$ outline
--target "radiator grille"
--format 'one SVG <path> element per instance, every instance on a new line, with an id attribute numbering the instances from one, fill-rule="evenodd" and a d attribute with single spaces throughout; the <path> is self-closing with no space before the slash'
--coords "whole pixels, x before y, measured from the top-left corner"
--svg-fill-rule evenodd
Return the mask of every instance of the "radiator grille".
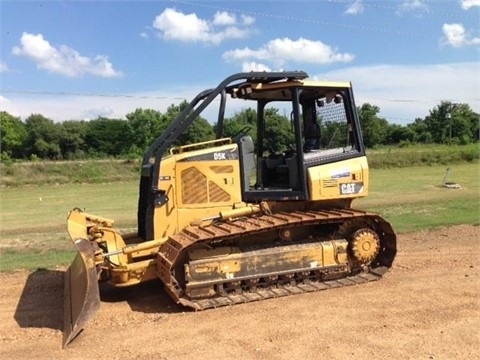
<path id="1" fill-rule="evenodd" d="M 181 174 L 182 194 L 182 199 L 184 204 L 207 203 L 207 180 L 206 176 L 197 169 L 191 166 L 190 168 L 183 170 Z"/>
<path id="2" fill-rule="evenodd" d="M 214 172 L 218 174 L 225 173 L 233 173 L 233 166 L 229 165 L 230 166 L 211 166 L 210 169 Z"/>
<path id="3" fill-rule="evenodd" d="M 209 198 L 210 202 L 223 202 L 230 201 L 230 195 L 226 192 L 220 187 L 216 184 L 210 180 L 209 185 Z"/>

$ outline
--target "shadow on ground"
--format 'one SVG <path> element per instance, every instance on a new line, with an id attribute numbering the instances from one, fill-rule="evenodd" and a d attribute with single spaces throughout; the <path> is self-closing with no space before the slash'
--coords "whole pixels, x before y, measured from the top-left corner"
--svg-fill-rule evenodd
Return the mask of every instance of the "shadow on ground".
<path id="1" fill-rule="evenodd" d="M 121 288 L 116 288 L 107 284 L 101 284 L 100 289 L 101 302 L 117 302 L 126 301 L 132 310 L 144 313 L 176 313 L 189 310 L 188 309 L 175 303 L 168 295 L 165 291 L 163 283 L 159 280 L 154 280 L 129 287 Z"/>
<path id="2" fill-rule="evenodd" d="M 61 330 L 63 326 L 63 294 L 64 272 L 55 270 L 43 270 L 39 269 L 28 276 L 17 306 L 14 317 L 20 327 L 25 328 L 48 328 L 57 330 Z"/>
<path id="3" fill-rule="evenodd" d="M 61 331 L 63 327 L 63 305 L 64 271 L 39 269 L 28 276 L 18 303 L 14 317 L 20 327 L 25 328 L 48 328 Z M 113 303 L 126 301 L 132 310 L 144 313 L 175 313 L 188 310 L 173 302 L 164 290 L 163 285 L 158 279 L 134 286 L 125 288 L 115 288 L 106 284 L 100 284 L 101 307 L 103 303 Z"/>

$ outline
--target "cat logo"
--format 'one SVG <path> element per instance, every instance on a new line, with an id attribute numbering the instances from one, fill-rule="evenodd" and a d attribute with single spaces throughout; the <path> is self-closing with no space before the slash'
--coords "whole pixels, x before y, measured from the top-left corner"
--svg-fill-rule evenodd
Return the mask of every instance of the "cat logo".
<path id="1" fill-rule="evenodd" d="M 355 194 L 363 192 L 363 183 L 343 183 L 345 184 L 340 184 L 340 194 L 344 195 Z"/>

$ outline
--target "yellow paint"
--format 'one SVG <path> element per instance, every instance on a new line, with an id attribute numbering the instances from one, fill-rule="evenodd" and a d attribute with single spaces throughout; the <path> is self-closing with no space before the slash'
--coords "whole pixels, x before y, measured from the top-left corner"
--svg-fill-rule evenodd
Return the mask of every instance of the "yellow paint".
<path id="1" fill-rule="evenodd" d="M 174 156 L 168 156 L 163 158 L 161 163 L 160 174 L 163 180 L 159 180 L 157 185 L 160 190 L 164 190 L 169 200 L 165 205 L 156 208 L 154 212 L 153 223 L 154 221 L 154 239 L 164 238 L 177 232 L 178 231 L 177 224 L 177 209 L 176 205 L 177 199 L 177 195 L 175 192 L 175 162 L 176 160 Z"/>
<path id="2" fill-rule="evenodd" d="M 369 180 L 368 172 L 369 171 L 366 157 L 360 157 L 351 159 L 313 167 L 307 169 L 308 183 L 309 192 L 312 200 L 330 200 L 346 198 L 356 198 L 368 196 Z M 356 184 L 363 183 L 363 188 L 361 192 L 357 193 L 340 195 L 340 187 L 344 184 Z"/>
<path id="3" fill-rule="evenodd" d="M 343 239 L 334 240 L 315 243 L 291 245 L 283 247 L 275 247 L 257 252 L 241 251 L 237 248 L 225 247 L 212 250 L 197 250 L 190 252 L 189 261 L 185 266 L 186 279 L 191 287 L 209 283 L 240 278 L 262 277 L 276 275 L 280 272 L 299 272 L 321 270 L 331 268 L 340 268 L 347 269 L 348 263 L 347 249 L 348 243 Z"/>

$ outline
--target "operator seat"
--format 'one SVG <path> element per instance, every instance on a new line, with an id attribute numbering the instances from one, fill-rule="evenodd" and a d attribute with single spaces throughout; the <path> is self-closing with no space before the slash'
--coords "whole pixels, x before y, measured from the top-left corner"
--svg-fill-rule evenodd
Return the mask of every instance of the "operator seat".
<path id="1" fill-rule="evenodd" d="M 312 151 L 312 150 L 316 150 L 320 149 L 320 127 L 317 123 L 313 123 L 309 126 L 309 130 L 305 137 L 305 142 L 303 147 L 303 151 L 304 153 L 308 153 Z"/>
<path id="2" fill-rule="evenodd" d="M 250 188 L 250 180 L 252 172 L 256 167 L 255 155 L 254 148 L 254 144 L 251 135 L 245 135 L 239 139 L 238 143 L 240 158 L 240 165 L 243 170 L 243 187 L 244 191 L 248 191 Z"/>

